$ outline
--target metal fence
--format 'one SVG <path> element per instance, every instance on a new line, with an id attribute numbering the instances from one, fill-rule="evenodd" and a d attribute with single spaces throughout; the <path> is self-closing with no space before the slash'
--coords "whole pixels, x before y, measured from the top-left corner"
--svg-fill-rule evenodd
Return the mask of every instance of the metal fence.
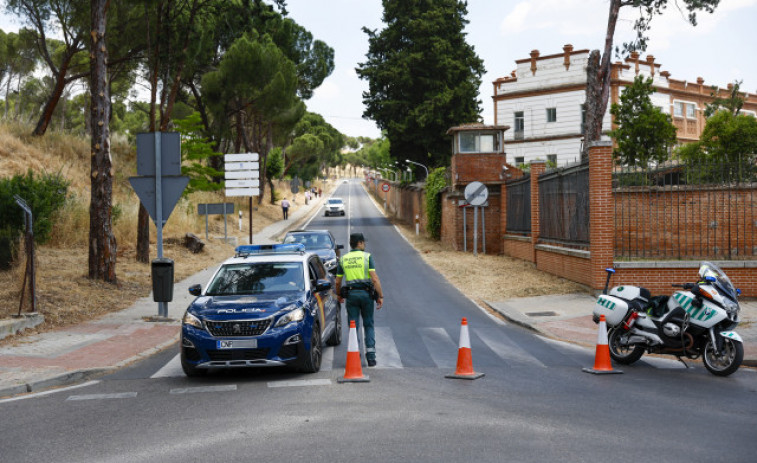
<path id="1" fill-rule="evenodd" d="M 757 237 L 755 231 L 757 227 L 757 173 L 753 156 L 732 162 L 671 162 L 650 168 L 616 168 L 613 174 L 613 189 L 615 205 L 615 257 L 622 259 L 721 259 L 727 260 L 754 259 L 757 255 Z"/>
<path id="2" fill-rule="evenodd" d="M 507 198 L 506 211 L 507 216 L 506 227 L 506 233 L 527 235 L 531 235 L 531 198 L 530 175 L 526 175 L 522 177 L 506 183 Z"/>
<path id="3" fill-rule="evenodd" d="M 582 163 L 545 173 L 539 176 L 539 241 L 544 242 L 586 248 L 589 242 L 589 163 Z"/>

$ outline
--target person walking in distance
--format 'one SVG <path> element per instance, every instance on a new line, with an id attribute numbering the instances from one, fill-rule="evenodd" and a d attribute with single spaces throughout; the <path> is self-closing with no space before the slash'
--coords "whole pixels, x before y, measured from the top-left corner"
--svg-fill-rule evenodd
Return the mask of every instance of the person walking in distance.
<path id="1" fill-rule="evenodd" d="M 376 360 L 374 318 L 374 300 L 376 309 L 381 309 L 383 302 L 383 293 L 379 278 L 376 272 L 373 257 L 365 251 L 365 240 L 362 233 L 351 233 L 350 238 L 350 252 L 342 256 L 337 264 L 336 283 L 335 287 L 340 303 L 345 302 L 349 322 L 354 320 L 357 326 L 361 316 L 363 323 L 366 352 L 366 360 L 369 367 L 376 366 Z"/>
<path id="2" fill-rule="evenodd" d="M 288 220 L 288 211 L 290 207 L 290 203 L 287 198 L 284 198 L 281 203 L 282 210 L 283 212 L 283 216 L 284 220 Z"/>

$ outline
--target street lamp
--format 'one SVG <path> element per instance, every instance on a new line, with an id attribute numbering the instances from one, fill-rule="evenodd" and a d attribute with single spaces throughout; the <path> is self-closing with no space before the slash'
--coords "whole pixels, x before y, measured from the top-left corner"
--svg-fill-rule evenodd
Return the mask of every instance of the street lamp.
<path id="1" fill-rule="evenodd" d="M 429 173 L 428 168 L 424 165 L 420 163 L 415 162 L 408 159 L 406 159 L 406 162 L 418 165 L 424 168 L 426 173 L 426 180 L 428 177 Z"/>

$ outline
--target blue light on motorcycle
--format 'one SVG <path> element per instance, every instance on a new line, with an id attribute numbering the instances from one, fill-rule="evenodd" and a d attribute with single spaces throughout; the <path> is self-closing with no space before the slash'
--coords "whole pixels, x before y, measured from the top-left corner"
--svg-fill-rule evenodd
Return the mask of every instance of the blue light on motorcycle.
<path id="1" fill-rule="evenodd" d="M 706 281 L 711 282 L 715 282 L 718 280 L 715 277 L 711 276 L 706 276 L 705 279 Z"/>
<path id="2" fill-rule="evenodd" d="M 614 268 L 606 268 L 605 271 L 609 273 L 614 273 L 616 272 Z"/>
<path id="3" fill-rule="evenodd" d="M 742 291 L 738 288 L 736 290 L 737 295 L 741 295 Z"/>

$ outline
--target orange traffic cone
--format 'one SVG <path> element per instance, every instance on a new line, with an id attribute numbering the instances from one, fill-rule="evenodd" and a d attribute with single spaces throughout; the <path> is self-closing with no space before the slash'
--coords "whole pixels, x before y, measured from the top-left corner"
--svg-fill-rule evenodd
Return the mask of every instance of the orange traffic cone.
<path id="1" fill-rule="evenodd" d="M 446 378 L 468 379 L 471 380 L 477 379 L 484 376 L 484 373 L 476 373 L 473 368 L 472 361 L 472 355 L 468 330 L 467 319 L 463 317 L 462 321 L 457 366 L 455 373 L 450 375 L 445 375 Z"/>
<path id="2" fill-rule="evenodd" d="M 337 379 L 337 382 L 341 383 L 346 382 L 369 382 L 369 377 L 363 375 L 362 370 L 360 352 L 358 346 L 356 326 L 353 319 L 350 323 L 348 348 L 345 372 L 344 376 Z"/>
<path id="3" fill-rule="evenodd" d="M 613 374 L 624 373 L 620 370 L 615 370 L 612 368 L 607 334 L 605 315 L 600 315 L 599 330 L 598 339 L 596 347 L 595 361 L 594 368 L 583 368 L 584 372 L 595 374 Z"/>

